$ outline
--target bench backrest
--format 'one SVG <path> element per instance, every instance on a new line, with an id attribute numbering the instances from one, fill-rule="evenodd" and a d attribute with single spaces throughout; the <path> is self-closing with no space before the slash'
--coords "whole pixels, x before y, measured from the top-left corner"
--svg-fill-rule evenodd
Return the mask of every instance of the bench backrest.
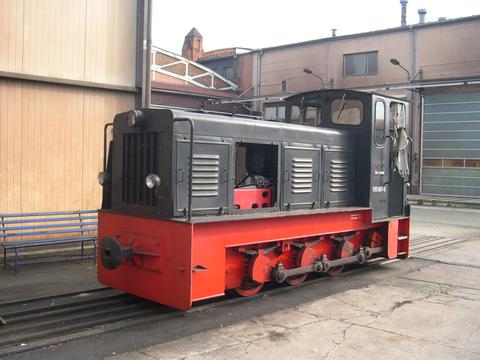
<path id="1" fill-rule="evenodd" d="M 0 214 L 0 241 L 4 242 L 12 238 L 21 239 L 43 237 L 41 238 L 60 236 L 70 234 L 76 234 L 82 237 L 97 231 L 97 210 L 77 210 L 75 211 L 49 212 L 17 213 L 19 214 Z"/>

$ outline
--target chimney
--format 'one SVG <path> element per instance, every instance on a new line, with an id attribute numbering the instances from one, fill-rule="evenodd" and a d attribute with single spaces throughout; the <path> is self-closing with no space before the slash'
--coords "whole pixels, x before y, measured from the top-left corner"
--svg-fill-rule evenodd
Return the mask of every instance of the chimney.
<path id="1" fill-rule="evenodd" d="M 406 27 L 406 20 L 407 6 L 408 0 L 400 0 L 401 8 L 401 27 Z"/>
<path id="2" fill-rule="evenodd" d="M 333 28 L 331 30 L 331 35 L 332 37 L 336 37 L 336 33 L 337 29 Z"/>
<path id="3" fill-rule="evenodd" d="M 194 27 L 185 37 L 184 43 L 182 49 L 182 56 L 192 61 L 196 61 L 204 55 L 203 44 L 203 38 L 199 31 Z"/>
<path id="4" fill-rule="evenodd" d="M 425 17 L 427 13 L 427 10 L 422 8 L 418 10 L 419 20 L 419 24 L 424 24 L 425 22 Z"/>

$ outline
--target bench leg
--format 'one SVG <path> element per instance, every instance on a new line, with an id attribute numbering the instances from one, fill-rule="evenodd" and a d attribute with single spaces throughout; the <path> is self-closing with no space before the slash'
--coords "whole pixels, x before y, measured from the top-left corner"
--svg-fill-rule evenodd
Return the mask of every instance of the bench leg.
<path id="1" fill-rule="evenodd" d="M 97 240 L 94 240 L 93 242 L 94 246 L 93 253 L 93 260 L 94 264 L 96 264 L 97 248 Z"/>
<path id="2" fill-rule="evenodd" d="M 7 265 L 6 262 L 7 253 L 7 249 L 5 247 L 3 250 L 4 255 L 3 264 L 3 270 L 5 270 Z"/>
<path id="3" fill-rule="evenodd" d="M 14 264 L 15 274 L 16 276 L 18 272 L 19 263 L 18 262 L 18 250 L 19 249 L 15 248 L 15 260 Z"/>
<path id="4" fill-rule="evenodd" d="M 82 241 L 81 244 L 81 256 L 83 259 L 84 255 L 84 241 Z"/>

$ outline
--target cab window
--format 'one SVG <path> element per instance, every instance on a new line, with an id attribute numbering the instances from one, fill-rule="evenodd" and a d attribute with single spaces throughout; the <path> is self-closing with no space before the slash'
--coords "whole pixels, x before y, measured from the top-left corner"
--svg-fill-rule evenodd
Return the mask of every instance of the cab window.
<path id="1" fill-rule="evenodd" d="M 307 107 L 305 114 L 305 119 L 304 123 L 305 125 L 314 126 L 318 126 L 321 122 L 321 108 L 317 107 Z"/>
<path id="2" fill-rule="evenodd" d="M 321 121 L 321 107 L 314 107 L 310 106 L 306 108 L 302 113 L 300 107 L 294 104 L 291 108 L 291 118 L 290 123 L 305 125 L 310 126 L 318 126 Z"/>
<path id="3" fill-rule="evenodd" d="M 334 124 L 345 125 L 360 125 L 363 120 L 363 113 L 364 111 L 362 102 L 358 100 L 351 100 L 343 98 L 341 99 L 337 99 L 332 102 L 331 109 L 332 121 Z"/>
<path id="4" fill-rule="evenodd" d="M 375 108 L 375 123 L 374 132 L 375 144 L 382 147 L 385 141 L 385 123 L 386 119 L 385 108 L 385 104 L 382 100 L 377 100 Z"/>
<path id="5" fill-rule="evenodd" d="M 300 124 L 301 119 L 300 112 L 300 107 L 297 105 L 293 105 L 291 108 L 291 116 L 290 123 L 296 124 Z"/>

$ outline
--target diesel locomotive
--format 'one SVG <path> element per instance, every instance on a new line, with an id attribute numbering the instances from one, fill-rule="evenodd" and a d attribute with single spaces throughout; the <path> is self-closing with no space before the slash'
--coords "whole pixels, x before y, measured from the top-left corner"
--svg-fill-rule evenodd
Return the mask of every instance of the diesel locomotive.
<path id="1" fill-rule="evenodd" d="M 113 122 L 113 135 L 104 158 L 104 170 L 98 176 L 103 188 L 103 202 L 99 214 L 98 280 L 103 284 L 180 310 L 190 309 L 193 302 L 224 295 L 227 289 L 245 297 L 257 293 L 268 282 L 298 285 L 312 273 L 339 274 L 345 265 L 368 262 L 376 258 L 407 258 L 409 251 L 409 210 L 406 199 L 409 183 L 409 157 L 411 138 L 407 136 L 409 102 L 373 93 L 336 89 L 300 93 L 285 99 L 285 117 L 281 120 L 267 120 L 256 117 L 220 114 L 206 111 L 184 111 L 173 109 L 139 109 L 116 115 Z"/>

